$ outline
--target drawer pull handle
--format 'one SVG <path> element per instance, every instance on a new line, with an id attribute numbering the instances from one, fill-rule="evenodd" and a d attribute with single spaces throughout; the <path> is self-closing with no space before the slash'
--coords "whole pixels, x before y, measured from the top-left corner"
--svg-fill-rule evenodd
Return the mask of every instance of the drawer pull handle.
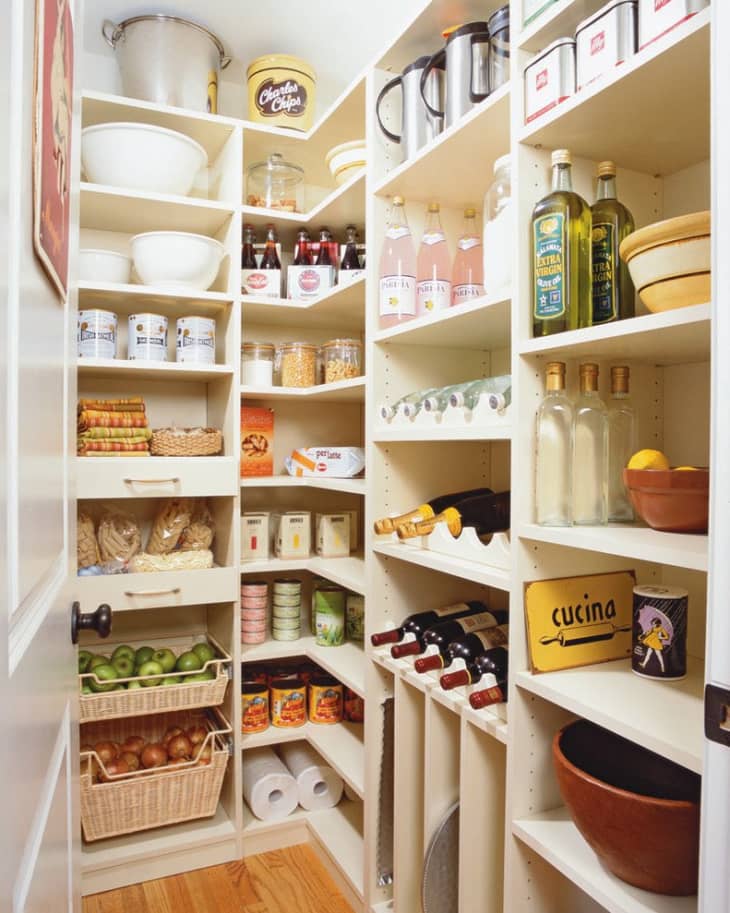
<path id="1" fill-rule="evenodd" d="M 175 595 L 181 593 L 181 587 L 172 587 L 174 588 L 156 589 L 151 589 L 131 591 L 125 591 L 125 596 L 129 597 L 144 596 L 160 596 L 170 594 Z"/>
<path id="2" fill-rule="evenodd" d="M 124 478 L 124 483 L 129 485 L 134 484 L 166 484 L 164 483 L 176 484 L 180 482 L 180 477 L 171 477 L 169 478 Z"/>

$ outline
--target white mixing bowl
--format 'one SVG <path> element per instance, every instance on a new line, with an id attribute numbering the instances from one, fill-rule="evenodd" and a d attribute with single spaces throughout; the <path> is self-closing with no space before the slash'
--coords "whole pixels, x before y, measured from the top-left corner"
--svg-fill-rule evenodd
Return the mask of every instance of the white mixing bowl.
<path id="1" fill-rule="evenodd" d="M 131 258 L 115 251 L 99 249 L 80 249 L 79 254 L 79 280 L 89 282 L 114 283 L 129 283 L 131 271 Z"/>
<path id="2" fill-rule="evenodd" d="M 216 240 L 203 235 L 173 231 L 155 231 L 135 235 L 130 242 L 134 266 L 143 284 L 167 289 L 187 291 L 207 291 L 218 274 L 225 251 L 223 245 Z"/>
<path id="3" fill-rule="evenodd" d="M 169 129 L 146 124 L 118 122 L 91 126 L 82 130 L 82 165 L 87 178 L 90 182 L 151 192 L 187 195 L 192 189 L 196 174 L 207 165 L 207 154 L 201 145 L 184 134 Z"/>

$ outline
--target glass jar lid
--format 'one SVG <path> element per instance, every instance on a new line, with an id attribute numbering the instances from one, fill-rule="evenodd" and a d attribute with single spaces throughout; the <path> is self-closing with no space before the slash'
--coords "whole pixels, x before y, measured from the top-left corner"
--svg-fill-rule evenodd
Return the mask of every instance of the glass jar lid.
<path id="1" fill-rule="evenodd" d="M 248 169 L 248 177 L 259 181 L 265 185 L 282 184 L 296 185 L 302 182 L 304 178 L 304 171 L 300 166 L 284 161 L 283 156 L 277 153 L 272 153 L 267 160 L 253 164 Z"/>
<path id="2" fill-rule="evenodd" d="M 318 347 L 314 344 L 303 342 L 287 342 L 280 345 L 280 351 L 303 350 L 315 352 Z"/>
<path id="3" fill-rule="evenodd" d="M 273 357 L 275 350 L 275 344 L 268 342 L 262 342 L 250 341 L 242 343 L 241 351 L 246 354 L 259 354 Z"/>
<path id="4" fill-rule="evenodd" d="M 323 348 L 327 349 L 335 347 L 358 348 L 362 348 L 362 342 L 357 339 L 343 338 L 341 339 L 333 339 L 328 341 L 323 344 Z"/>

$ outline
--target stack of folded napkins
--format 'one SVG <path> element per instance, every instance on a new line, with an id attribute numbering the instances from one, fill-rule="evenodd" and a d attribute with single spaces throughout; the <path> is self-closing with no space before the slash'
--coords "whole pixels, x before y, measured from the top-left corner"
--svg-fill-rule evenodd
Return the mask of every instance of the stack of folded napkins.
<path id="1" fill-rule="evenodd" d="M 80 399 L 78 405 L 77 430 L 77 451 L 80 456 L 142 456 L 149 455 L 149 443 L 152 433 L 147 420 L 145 405 L 143 397 L 133 397 L 128 399 L 102 400 Z"/>

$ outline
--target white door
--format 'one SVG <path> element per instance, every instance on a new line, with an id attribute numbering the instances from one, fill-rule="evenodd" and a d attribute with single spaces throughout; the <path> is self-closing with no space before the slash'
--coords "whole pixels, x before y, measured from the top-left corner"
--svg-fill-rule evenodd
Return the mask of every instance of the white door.
<path id="1" fill-rule="evenodd" d="M 80 905 L 78 794 L 78 714 L 75 649 L 70 640 L 71 604 L 75 582 L 75 498 L 72 488 L 75 406 L 74 342 L 76 297 L 72 292 L 64 306 L 33 252 L 32 194 L 35 0 L 5 0 L 0 40 L 0 382 L 0 586 L 3 594 L 0 618 L 0 712 L 4 727 L 0 745 L 0 832 L 5 838 L 0 845 L 0 911 L 16 913 L 78 913 Z M 78 133 L 75 129 L 69 173 L 72 188 L 78 181 Z M 78 194 L 71 192 L 71 220 L 74 225 Z M 59 10 L 67 0 L 56 0 Z"/>

